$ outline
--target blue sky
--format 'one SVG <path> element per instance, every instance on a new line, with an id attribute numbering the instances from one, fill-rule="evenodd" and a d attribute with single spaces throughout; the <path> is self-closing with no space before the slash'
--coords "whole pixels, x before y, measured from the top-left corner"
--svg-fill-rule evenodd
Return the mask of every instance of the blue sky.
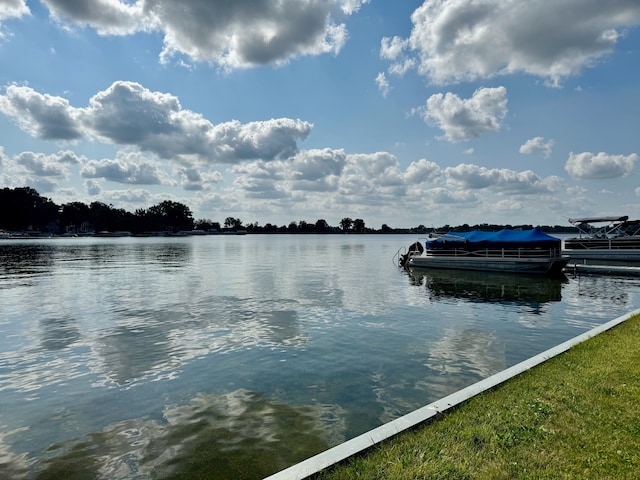
<path id="1" fill-rule="evenodd" d="M 566 225 L 569 216 L 624 215 L 640 219 L 640 183 L 638 177 L 640 90 L 640 3 L 636 0 L 438 0 L 391 2 L 380 0 L 137 0 L 39 0 L 0 0 L 0 187 L 31 186 L 57 203 L 101 201 L 133 212 L 168 199 L 188 204 L 196 217 L 222 222 L 229 216 L 264 225 L 323 219 L 336 226 L 343 217 L 360 218 L 371 228 L 493 223 Z"/>

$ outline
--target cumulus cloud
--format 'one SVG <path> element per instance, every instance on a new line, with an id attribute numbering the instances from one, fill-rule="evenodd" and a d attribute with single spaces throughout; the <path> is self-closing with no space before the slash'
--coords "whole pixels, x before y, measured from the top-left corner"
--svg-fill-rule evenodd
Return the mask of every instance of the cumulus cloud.
<path id="1" fill-rule="evenodd" d="M 332 199 L 339 203 L 351 203 L 376 204 L 403 196 L 406 189 L 404 176 L 396 157 L 386 152 L 378 152 L 371 154 L 347 154 L 341 149 L 317 149 L 300 152 L 289 160 L 272 162 L 259 161 L 233 167 L 232 172 L 239 176 L 234 185 L 252 198 L 274 199 L 295 198 L 301 195 L 332 193 Z M 429 174 L 417 172 L 421 167 L 425 170 L 434 170 L 432 165 L 426 166 L 423 161 L 419 166 L 414 166 L 413 181 L 417 182 L 420 174 L 425 180 Z"/>
<path id="2" fill-rule="evenodd" d="M 528 140 L 520 147 L 519 152 L 523 154 L 535 154 L 537 153 L 542 155 L 546 158 L 549 158 L 552 152 L 554 141 L 552 140 L 545 142 L 543 137 L 538 136 Z"/>
<path id="3" fill-rule="evenodd" d="M 469 164 L 461 164 L 455 167 L 449 167 L 444 170 L 445 175 L 450 179 L 468 189 L 490 189 L 497 192 L 505 193 L 529 194 L 550 192 L 554 190 L 557 181 L 553 176 L 547 179 L 543 179 L 530 170 L 519 172 L 508 169 L 489 169 L 485 167 Z"/>
<path id="4" fill-rule="evenodd" d="M 622 177 L 629 175 L 634 169 L 635 163 L 638 159 L 638 155 L 634 153 L 626 156 L 622 155 L 612 155 L 602 152 L 596 154 L 589 152 L 585 152 L 576 154 L 571 152 L 565 165 L 565 169 L 572 177 L 582 179 L 604 179 Z"/>
<path id="5" fill-rule="evenodd" d="M 313 124 L 299 120 L 284 118 L 252 122 L 244 124 L 234 121 L 214 125 L 199 114 L 182 108 L 177 97 L 164 93 L 151 91 L 134 82 L 119 81 L 113 83 L 109 88 L 94 95 L 86 108 L 73 108 L 66 99 L 38 93 L 29 87 L 12 85 L 7 87 L 5 95 L 0 96 L 0 111 L 13 119 L 25 131 L 36 137 L 49 140 L 76 140 L 84 137 L 95 138 L 107 143 L 130 146 L 191 167 L 195 164 L 230 163 L 258 159 L 273 160 L 287 157 L 296 154 L 298 140 L 305 139 L 310 132 Z"/>
<path id="6" fill-rule="evenodd" d="M 413 185 L 434 181 L 441 175 L 441 168 L 435 163 L 424 159 L 422 159 L 417 162 L 412 162 L 408 167 L 404 175 L 405 180 L 408 184 Z"/>
<path id="7" fill-rule="evenodd" d="M 209 172 L 202 172 L 196 169 L 190 168 L 180 168 L 180 174 L 182 178 L 182 187 L 184 190 L 197 191 L 208 190 L 211 185 L 222 182 L 223 178 L 221 173 L 217 171 Z"/>
<path id="8" fill-rule="evenodd" d="M 30 11 L 26 4 L 26 0 L 3 0 L 0 4 L 0 22 L 6 19 L 11 18 L 19 18 L 30 13 Z"/>
<path id="9" fill-rule="evenodd" d="M 70 106 L 68 100 L 58 97 L 39 93 L 27 86 L 8 85 L 5 95 L 0 96 L 0 111 L 11 118 L 25 131 L 33 136 L 48 140 L 75 140 L 83 135 L 77 119 L 78 110 Z"/>
<path id="10" fill-rule="evenodd" d="M 466 141 L 479 136 L 487 132 L 498 131 L 501 127 L 501 123 L 507 112 L 507 96 L 505 87 L 498 87 L 494 88 L 482 88 L 475 91 L 471 98 L 463 99 L 452 93 L 432 95 L 426 102 L 426 106 L 417 110 L 427 123 L 435 123 L 444 131 L 446 139 L 452 142 Z"/>
<path id="11" fill-rule="evenodd" d="M 258 158 L 269 160 L 286 158 L 297 153 L 297 139 L 306 139 L 313 125 L 304 121 L 284 118 L 242 124 L 237 121 L 226 122 L 215 126 L 210 133 L 211 141 L 218 161 L 225 163 L 234 163 L 238 161 Z"/>
<path id="12" fill-rule="evenodd" d="M 291 178 L 298 181 L 313 182 L 331 177 L 336 177 L 340 175 L 346 163 L 346 155 L 343 149 L 337 150 L 327 148 L 323 149 L 314 149 L 301 152 L 293 158 L 290 166 L 288 167 Z"/>
<path id="13" fill-rule="evenodd" d="M 211 62 L 227 69 L 243 68 L 268 64 L 281 64 L 300 56 L 340 52 L 348 37 L 345 24 L 336 22 L 336 16 L 353 14 L 370 0 L 282 0 L 277 2 L 266 0 L 235 0 L 231 2 L 215 0 L 139 0 L 134 3 L 117 0 L 98 0 L 90 3 L 71 0 L 42 0 L 49 9 L 53 18 L 62 23 L 93 27 L 100 35 L 126 35 L 138 32 L 159 32 L 165 37 L 160 59 L 165 62 L 176 56 L 184 56 L 196 62 Z"/>
<path id="14" fill-rule="evenodd" d="M 84 157 L 79 157 L 73 152 L 65 150 L 55 154 L 47 155 L 41 153 L 27 152 L 23 152 L 17 155 L 14 159 L 17 164 L 25 168 L 31 174 L 41 177 L 58 177 L 65 178 L 68 174 L 68 169 L 70 165 L 78 164 L 84 160 Z"/>
<path id="15" fill-rule="evenodd" d="M 259 161 L 231 168 L 233 173 L 240 175 L 235 184 L 240 188 L 248 192 L 252 198 L 280 198 L 287 197 L 298 192 L 329 192 L 336 191 L 348 157 L 342 149 L 335 150 L 327 148 L 301 151 L 293 157 L 285 161 L 279 161 L 269 162 Z"/>
<path id="16" fill-rule="evenodd" d="M 428 190 L 427 195 L 435 204 L 468 204 L 477 202 L 479 199 L 476 193 L 465 190 L 454 191 L 454 190 L 438 187 L 433 189 Z"/>
<path id="17" fill-rule="evenodd" d="M 85 188 L 88 194 L 92 196 L 96 196 L 100 194 L 102 191 L 102 189 L 99 183 L 93 180 L 89 180 L 85 182 Z"/>
<path id="18" fill-rule="evenodd" d="M 506 169 L 491 169 L 476 165 L 466 164 L 445 168 L 424 158 L 402 168 L 395 156 L 387 152 L 377 152 L 365 154 L 348 154 L 341 150 L 323 149 L 302 151 L 290 159 L 269 162 L 257 161 L 233 166 L 231 170 L 237 177 L 233 185 L 233 190 L 221 196 L 220 202 L 233 200 L 243 205 L 243 210 L 253 212 L 264 211 L 266 216 L 282 212 L 286 218 L 294 205 L 304 204 L 304 211 L 322 218 L 331 213 L 348 211 L 350 216 L 380 214 L 393 218 L 398 212 L 427 211 L 431 208 L 441 208 L 437 215 L 460 215 L 459 208 L 486 210 L 488 204 L 503 211 L 529 205 L 532 197 L 556 196 L 567 191 L 567 186 L 558 176 L 541 177 L 530 171 L 517 171 Z"/>
<path id="19" fill-rule="evenodd" d="M 436 84 L 473 80 L 521 72 L 544 78 L 551 84 L 557 85 L 563 78 L 577 74 L 611 52 L 625 28 L 640 25 L 640 4 L 634 0 L 624 0 L 611 3 L 598 0 L 565 0 L 561 2 L 549 2 L 545 0 L 488 0 L 477 2 L 473 0 L 439 1 L 426 0 L 411 16 L 413 27 L 409 38 L 384 38 L 381 47 L 381 56 L 391 61 L 390 71 L 403 72 L 409 60 L 415 60 L 417 70 Z"/>
<path id="20" fill-rule="evenodd" d="M 71 0 L 42 0 L 49 10 L 53 18 L 60 23 L 72 23 L 93 28 L 101 35 L 127 35 L 145 29 L 145 17 L 141 1 L 133 4 L 122 2 L 118 0 L 94 0 L 90 2 Z"/>
<path id="21" fill-rule="evenodd" d="M 142 189 L 128 189 L 124 190 L 105 190 L 99 191 L 99 193 L 104 202 L 111 204 L 139 205 L 144 204 L 148 205 L 153 203 L 161 197 L 154 197 L 149 191 Z M 167 195 L 163 195 L 160 200 L 168 200 Z"/>
<path id="22" fill-rule="evenodd" d="M 89 160 L 80 171 L 83 178 L 101 178 L 118 183 L 131 184 L 156 185 L 159 184 L 174 185 L 176 183 L 167 174 L 160 169 L 156 162 L 146 158 L 136 152 L 119 152 L 115 159 Z"/>

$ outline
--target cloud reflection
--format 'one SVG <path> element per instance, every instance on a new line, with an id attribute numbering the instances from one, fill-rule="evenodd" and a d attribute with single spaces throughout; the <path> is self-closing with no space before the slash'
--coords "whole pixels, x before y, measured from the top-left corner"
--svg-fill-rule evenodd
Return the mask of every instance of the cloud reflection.
<path id="1" fill-rule="evenodd" d="M 506 368 L 505 346 L 495 334 L 477 329 L 465 328 L 461 329 L 449 329 L 445 331 L 441 339 L 431 345 L 425 366 L 431 371 L 426 378 L 417 382 L 420 388 L 432 392 L 437 392 L 436 397 L 440 398 L 466 386 L 488 377 Z"/>
<path id="2" fill-rule="evenodd" d="M 72 440 L 54 445 L 49 448 L 50 457 L 39 466 L 38 479 L 64 478 L 66 473 L 73 471 L 76 478 L 216 478 L 253 479 L 262 478 L 344 440 L 343 412 L 337 406 L 320 404 L 296 407 L 271 401 L 265 395 L 245 390 L 237 390 L 223 394 L 197 394 L 189 404 L 165 407 L 162 419 L 137 418 L 110 425 L 79 440 Z M 9 459 L 10 465 L 19 461 Z"/>
<path id="3" fill-rule="evenodd" d="M 307 335 L 301 333 L 296 310 L 282 308 L 288 302 L 254 302 L 234 297 L 209 297 L 190 306 L 186 312 L 184 306 L 176 305 L 163 311 L 145 310 L 123 313 L 118 321 L 121 325 L 99 337 L 95 343 L 96 361 L 95 372 L 106 377 L 120 386 L 130 385 L 142 380 L 177 375 L 180 367 L 192 359 L 216 353 L 229 353 L 247 350 L 254 347 L 269 348 L 278 347 L 301 348 L 307 340 Z"/>

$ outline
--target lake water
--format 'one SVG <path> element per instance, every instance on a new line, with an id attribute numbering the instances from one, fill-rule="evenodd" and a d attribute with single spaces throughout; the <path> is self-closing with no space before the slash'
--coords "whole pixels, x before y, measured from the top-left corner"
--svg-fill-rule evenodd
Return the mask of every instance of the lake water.
<path id="1" fill-rule="evenodd" d="M 249 235 L 170 238 L 92 238 L 0 241 L 0 478 L 173 478 L 261 478 L 489 376 L 598 325 L 640 307 L 640 279 L 609 276 L 584 276 L 557 280 L 510 275 L 439 272 L 410 275 L 391 261 L 399 247 L 411 244 L 416 237 L 396 235 Z"/>

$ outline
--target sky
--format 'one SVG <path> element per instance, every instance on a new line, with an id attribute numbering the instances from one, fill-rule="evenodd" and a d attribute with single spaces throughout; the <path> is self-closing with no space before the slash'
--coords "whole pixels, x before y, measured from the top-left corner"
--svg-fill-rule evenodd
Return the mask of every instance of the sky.
<path id="1" fill-rule="evenodd" d="M 568 218 L 620 214 L 640 219 L 640 181 L 637 170 L 640 151 L 640 0 L 235 0 L 0 0 L 0 188 L 31 187 L 58 204 L 103 202 L 131 212 L 169 200 L 185 203 L 197 218 L 223 222 L 229 216 L 258 225 L 324 221 L 337 226 L 343 218 L 362 219 L 369 228 L 483 224 L 569 225 Z"/>

